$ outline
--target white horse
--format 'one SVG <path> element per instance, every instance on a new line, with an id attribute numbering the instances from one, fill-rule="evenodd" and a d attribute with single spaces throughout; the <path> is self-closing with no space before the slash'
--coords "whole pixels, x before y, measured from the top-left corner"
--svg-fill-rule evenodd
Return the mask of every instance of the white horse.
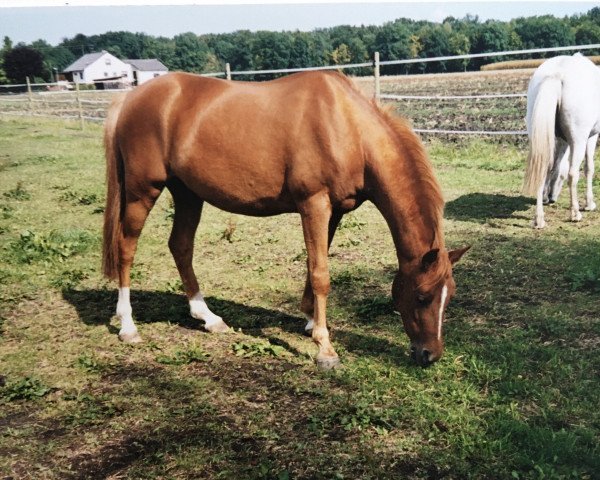
<path id="1" fill-rule="evenodd" d="M 556 202 L 565 178 L 569 179 L 571 214 L 571 221 L 580 221 L 582 217 L 577 196 L 577 185 L 581 163 L 586 156 L 585 172 L 587 184 L 585 211 L 597 208 L 593 198 L 592 183 L 594 172 L 594 154 L 600 128 L 600 70 L 588 59 L 577 52 L 574 56 L 558 56 L 545 61 L 534 73 L 529 84 L 527 98 L 527 126 L 529 137 L 529 151 L 524 186 L 524 193 L 537 196 L 536 212 L 533 224 L 534 228 L 545 228 L 543 204 Z"/>

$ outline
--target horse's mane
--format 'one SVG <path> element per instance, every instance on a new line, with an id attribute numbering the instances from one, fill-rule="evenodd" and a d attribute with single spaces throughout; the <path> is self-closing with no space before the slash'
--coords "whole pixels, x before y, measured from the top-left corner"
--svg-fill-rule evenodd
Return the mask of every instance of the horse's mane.
<path id="1" fill-rule="evenodd" d="M 419 137 L 414 131 L 409 120 L 397 114 L 391 105 L 381 106 L 374 100 L 367 97 L 360 89 L 356 83 L 344 75 L 333 73 L 346 85 L 350 92 L 359 97 L 372 109 L 383 125 L 387 126 L 392 139 L 406 161 L 410 179 L 416 186 L 419 194 L 407 200 L 415 202 L 414 210 L 420 212 L 422 218 L 430 219 L 433 239 L 432 244 L 427 246 L 430 249 L 438 248 L 444 250 L 444 240 L 442 228 L 444 201 L 440 186 L 436 178 L 425 148 Z M 447 276 L 452 267 L 449 261 L 439 261 L 434 263 L 428 272 L 427 279 L 421 286 L 426 289 Z"/>
<path id="2" fill-rule="evenodd" d="M 430 209 L 429 216 L 434 219 L 435 223 L 434 227 L 437 246 L 443 246 L 443 241 L 441 227 L 444 205 L 444 200 L 440 186 L 434 174 L 433 168 L 423 144 L 418 136 L 413 130 L 409 120 L 396 114 L 391 106 L 382 106 L 374 104 L 383 119 L 388 125 L 394 134 L 399 147 L 411 161 L 411 165 L 416 171 L 413 180 L 418 181 L 420 185 L 420 190 L 418 199 L 420 210 Z"/>

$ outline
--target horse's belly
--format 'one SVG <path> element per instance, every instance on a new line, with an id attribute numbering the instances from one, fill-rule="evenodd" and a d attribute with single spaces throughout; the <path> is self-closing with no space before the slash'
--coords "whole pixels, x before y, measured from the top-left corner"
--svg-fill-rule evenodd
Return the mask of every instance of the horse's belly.
<path id="1" fill-rule="evenodd" d="M 231 213 L 250 216 L 258 216 L 258 217 L 279 215 L 280 214 L 297 212 L 296 206 L 291 202 L 279 200 L 265 199 L 261 199 L 246 203 L 237 201 L 229 201 L 229 199 L 217 198 L 211 198 L 205 200 L 217 208 Z"/>
<path id="2" fill-rule="evenodd" d="M 242 163 L 216 157 L 212 157 L 209 161 L 199 158 L 180 163 L 174 170 L 174 174 L 199 197 L 218 208 L 229 212 L 247 215 L 260 216 L 266 216 L 297 211 L 291 195 L 285 186 L 284 172 L 282 168 L 264 168 L 251 168 L 251 162 Z"/>

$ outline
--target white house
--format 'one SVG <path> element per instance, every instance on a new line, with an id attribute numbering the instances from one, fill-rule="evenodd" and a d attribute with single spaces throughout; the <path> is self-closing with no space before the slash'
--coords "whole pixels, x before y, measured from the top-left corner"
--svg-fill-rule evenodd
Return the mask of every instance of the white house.
<path id="1" fill-rule="evenodd" d="M 131 66 L 132 68 L 134 82 L 139 85 L 151 79 L 168 73 L 168 68 L 157 59 L 127 59 L 123 61 Z"/>
<path id="2" fill-rule="evenodd" d="M 97 81 L 112 79 L 121 79 L 133 82 L 133 73 L 131 65 L 122 61 L 106 51 L 101 52 L 93 53 L 84 55 L 66 68 L 63 72 L 67 79 L 77 83 L 93 83 Z"/>
<path id="3" fill-rule="evenodd" d="M 92 53 L 84 55 L 69 66 L 62 73 L 67 79 L 77 83 L 92 83 L 112 80 L 120 83 L 141 84 L 155 77 L 168 73 L 168 68 L 156 59 L 139 59 L 121 60 L 106 51 Z"/>

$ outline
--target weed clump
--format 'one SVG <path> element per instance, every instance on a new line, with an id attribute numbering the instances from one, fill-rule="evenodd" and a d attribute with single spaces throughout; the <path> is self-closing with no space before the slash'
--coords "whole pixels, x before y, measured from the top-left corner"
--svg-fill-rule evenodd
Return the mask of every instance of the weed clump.
<path id="1" fill-rule="evenodd" d="M 39 380 L 31 377 L 24 377 L 24 378 L 8 384 L 0 390 L 0 396 L 4 397 L 7 401 L 24 400 L 30 400 L 43 397 L 52 391 L 52 388 L 45 385 Z"/>
<path id="2" fill-rule="evenodd" d="M 70 203 L 71 205 L 78 206 L 86 206 L 91 205 L 100 201 L 100 199 L 98 195 L 94 193 L 79 193 L 68 190 L 59 195 L 59 201 Z"/>
<path id="3" fill-rule="evenodd" d="M 47 234 L 38 234 L 29 230 L 25 230 L 20 235 L 19 239 L 11 243 L 9 247 L 13 255 L 14 260 L 18 263 L 24 264 L 28 264 L 39 261 L 63 261 L 68 258 L 85 251 L 89 248 L 92 242 L 92 236 L 87 231 L 79 230 L 74 230 L 62 232 L 52 231 Z"/>
<path id="4" fill-rule="evenodd" d="M 600 293 L 600 258 L 597 257 L 585 263 L 578 266 L 577 271 L 572 273 L 570 277 L 571 287 L 573 291 L 586 291 L 596 293 Z"/>
<path id="5" fill-rule="evenodd" d="M 19 181 L 14 189 L 12 189 L 4 193 L 3 196 L 10 199 L 22 201 L 31 199 L 31 194 L 26 190 L 21 181 Z"/>
<path id="6" fill-rule="evenodd" d="M 192 347 L 186 350 L 178 350 L 171 356 L 162 354 L 156 357 L 156 362 L 166 365 L 184 365 L 197 362 L 203 362 L 209 359 L 211 356 L 198 347 Z"/>
<path id="7" fill-rule="evenodd" d="M 237 342 L 232 345 L 232 349 L 235 355 L 237 356 L 246 358 L 258 356 L 269 356 L 278 357 L 285 353 L 286 349 L 277 345 L 273 345 L 268 341 L 264 342 L 258 343 Z"/>

